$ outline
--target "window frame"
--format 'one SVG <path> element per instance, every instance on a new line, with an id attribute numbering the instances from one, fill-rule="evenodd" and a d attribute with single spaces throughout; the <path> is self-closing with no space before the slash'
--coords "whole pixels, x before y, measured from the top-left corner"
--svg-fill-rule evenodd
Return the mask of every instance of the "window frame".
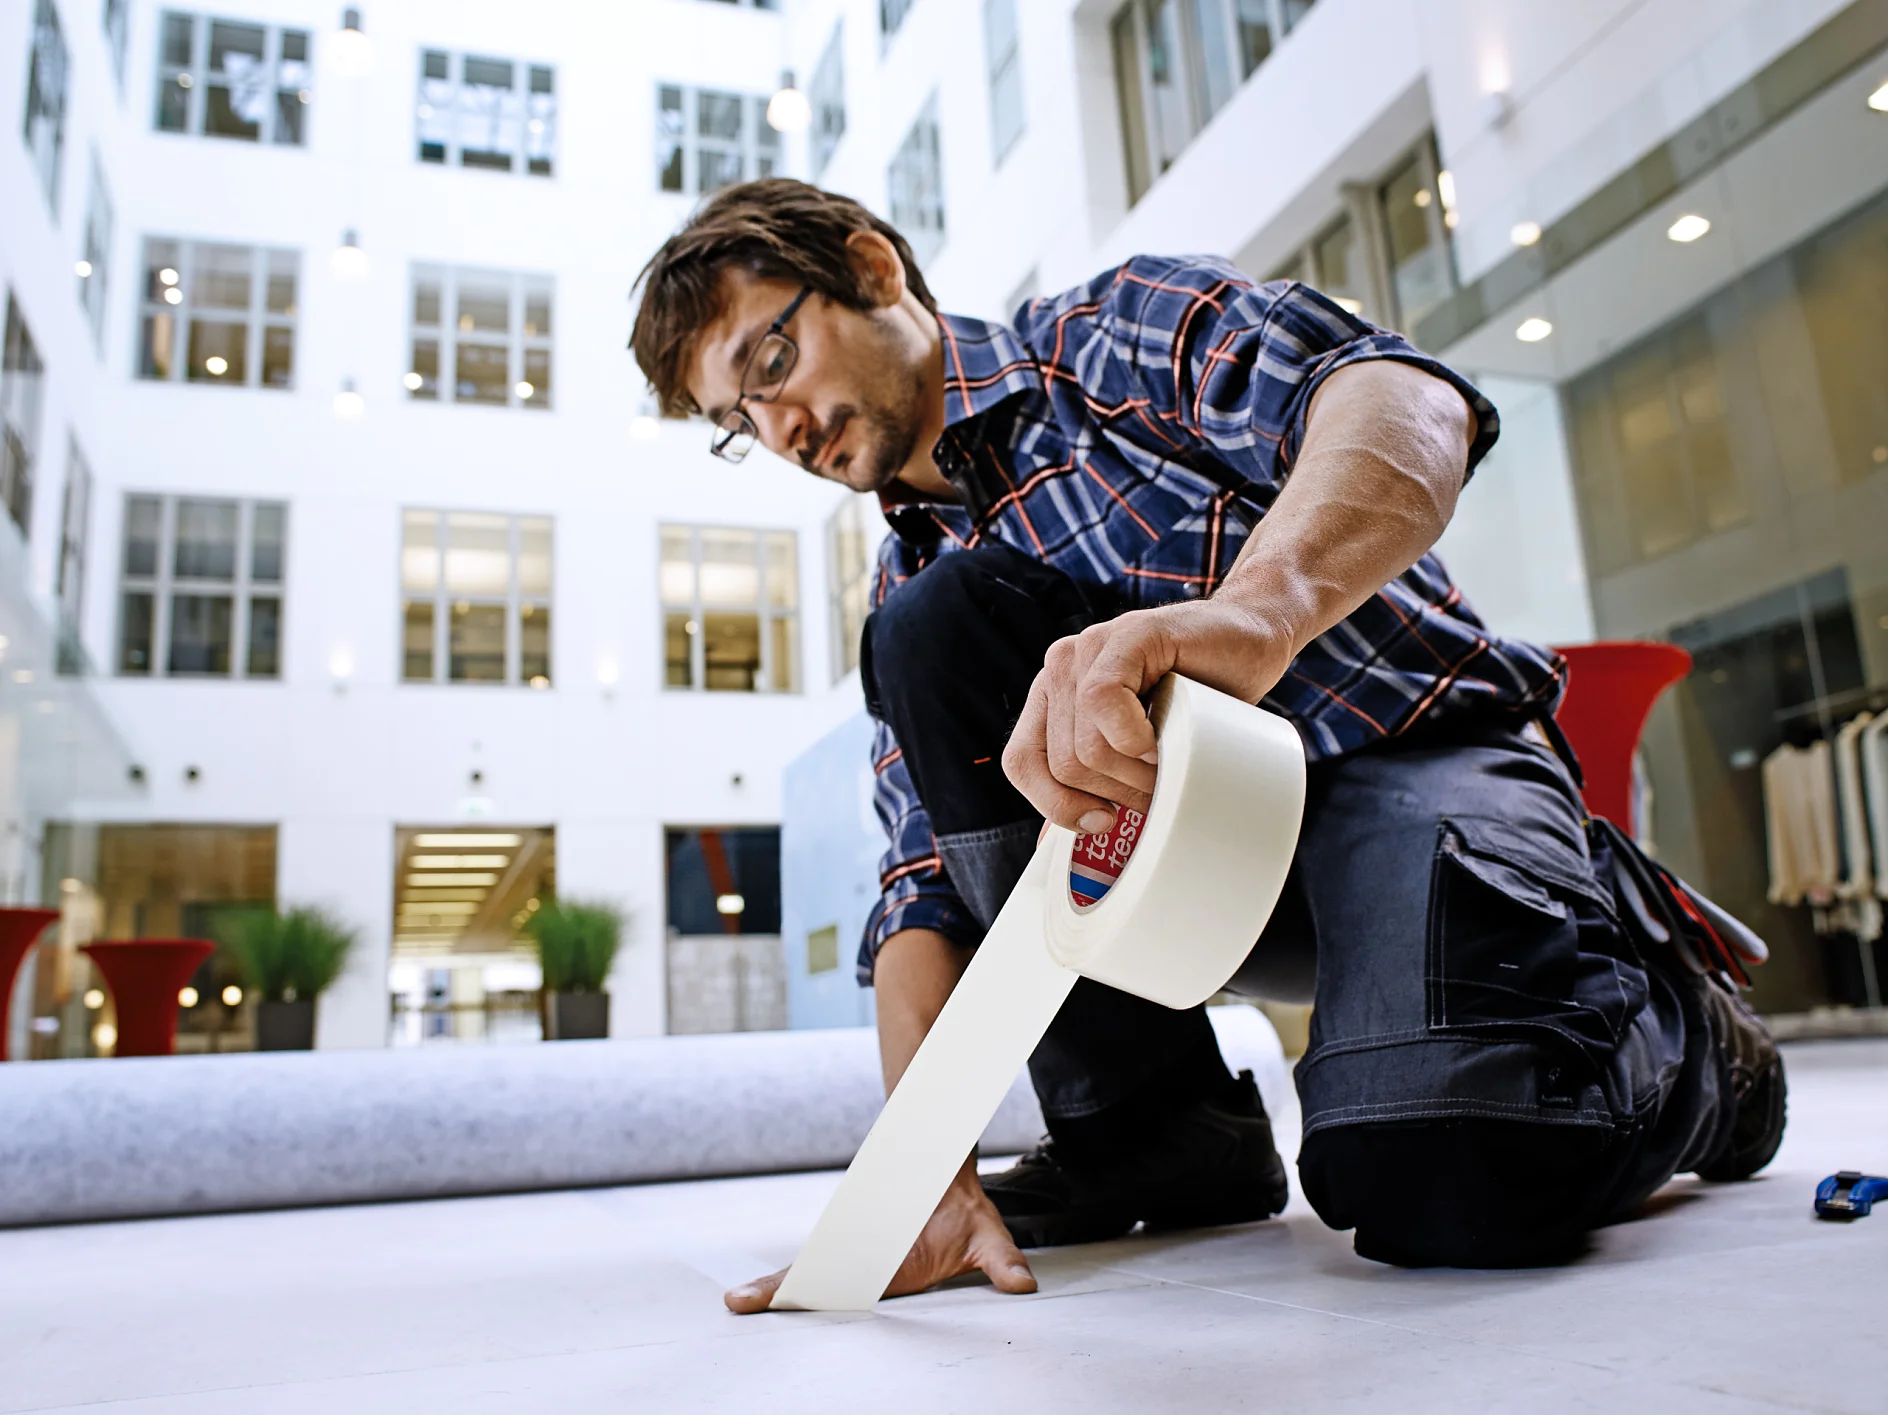
<path id="1" fill-rule="evenodd" d="M 398 619 L 397 623 L 395 681 L 402 686 L 435 686 L 546 691 L 556 684 L 555 641 L 556 540 L 555 517 L 547 512 L 492 511 L 462 507 L 410 505 L 402 507 L 396 573 Z M 447 572 L 452 516 L 488 516 L 505 520 L 509 566 L 505 595 L 458 593 L 449 588 Z M 451 609 L 455 602 L 505 609 L 504 675 L 499 679 L 459 678 L 451 676 Z M 425 515 L 434 517 L 435 578 L 430 595 L 410 585 L 404 561 L 409 518 Z M 407 612 L 411 603 L 431 602 L 431 677 L 418 677 L 407 674 Z M 549 544 L 548 589 L 542 593 L 524 591 L 521 570 L 526 522 L 542 522 Z M 546 635 L 544 673 L 527 680 L 523 675 L 523 622 L 528 610 L 543 610 L 551 623 Z"/>
<path id="2" fill-rule="evenodd" d="M 881 53 L 888 49 L 919 0 L 878 0 L 879 29 Z"/>
<path id="3" fill-rule="evenodd" d="M 286 606 L 289 571 L 289 503 L 286 499 L 196 495 L 184 493 L 127 491 L 123 498 L 124 515 L 121 523 L 119 577 L 113 677 L 152 680 L 283 682 L 287 625 Z M 232 598 L 228 672 L 176 671 L 170 667 L 175 597 L 186 595 Z M 234 571 L 229 580 L 180 576 L 175 573 L 177 513 L 184 502 L 237 507 Z M 151 574 L 129 572 L 128 539 L 133 501 L 154 500 L 159 506 L 156 566 Z M 126 668 L 127 603 L 132 594 L 149 594 L 152 599 L 150 661 L 143 670 Z M 253 600 L 272 598 L 276 604 L 276 661 L 273 673 L 251 673 Z M 279 510 L 282 521 L 279 574 L 273 579 L 257 579 L 254 574 L 256 512 L 265 508 Z"/>
<path id="4" fill-rule="evenodd" d="M 558 175 L 558 121 L 557 64 L 427 46 L 419 49 L 417 83 L 414 107 L 415 161 L 421 165 L 493 172 L 552 180 Z M 516 131 L 507 135 L 516 145 L 506 153 L 506 167 L 487 161 L 467 161 L 463 127 L 467 89 L 485 89 L 520 94 L 515 115 L 499 115 L 492 120 L 492 137 L 497 140 L 501 129 L 515 123 Z M 469 65 L 479 63 L 507 65 L 521 85 L 500 91 L 493 85 L 471 83 L 466 76 Z M 448 132 L 436 158 L 427 156 L 428 143 L 423 126 L 444 107 Z M 428 75 L 428 63 L 435 55 L 445 58 L 447 73 L 443 78 Z M 533 146 L 543 147 L 548 155 L 533 156 Z M 548 86 L 541 90 L 535 86 L 541 74 Z M 435 91 L 428 88 L 435 84 L 446 86 Z M 500 152 L 499 147 L 476 151 Z M 544 125 L 534 133 L 533 123 Z"/>
<path id="5" fill-rule="evenodd" d="M 296 387 L 301 281 L 300 251 L 288 248 L 147 234 L 144 239 L 140 286 L 136 378 L 147 381 L 292 392 Z M 235 324 L 236 310 L 198 304 L 193 298 L 199 254 L 212 246 L 249 252 L 250 302 L 239 318 L 244 327 L 244 378 L 239 382 L 218 376 L 191 377 L 189 367 L 190 329 L 198 314 L 206 324 Z M 288 378 L 279 384 L 263 382 L 270 328 L 289 330 Z M 170 352 L 170 373 L 154 373 L 147 322 L 166 315 L 174 319 Z M 269 283 L 279 256 L 295 284 L 287 311 L 269 310 Z M 160 243 L 176 246 L 178 257 L 174 267 L 154 263 L 152 248 Z M 179 279 L 173 287 L 164 286 L 154 273 L 166 268 L 176 269 Z M 174 287 L 180 294 L 178 303 L 169 303 L 156 292 Z"/>
<path id="6" fill-rule="evenodd" d="M 837 20 L 810 80 L 807 95 L 814 115 L 808 134 L 808 151 L 815 183 L 823 176 L 845 134 L 847 119 L 844 54 L 844 16 Z"/>
<path id="7" fill-rule="evenodd" d="M 936 258 L 948 243 L 947 203 L 945 197 L 942 153 L 939 91 L 934 89 L 916 114 L 909 129 L 892 156 L 886 170 L 887 210 L 890 220 L 907 241 L 920 268 Z M 928 189 L 920 170 L 909 181 L 901 179 L 927 160 L 931 168 Z M 922 219 L 934 213 L 935 227 Z"/>
<path id="8" fill-rule="evenodd" d="M 45 366 L 14 290 L 8 286 L 3 345 L 0 354 L 0 503 L 14 522 L 23 540 L 30 540 L 44 398 Z"/>
<path id="9" fill-rule="evenodd" d="M 107 50 L 112 62 L 114 81 L 120 101 L 125 97 L 125 64 L 128 46 L 131 0 L 102 0 L 100 24 Z"/>
<path id="10" fill-rule="evenodd" d="M 836 685 L 860 665 L 860 642 L 864 621 L 872 611 L 871 591 L 876 569 L 863 509 L 863 493 L 846 497 L 828 518 L 825 526 L 831 669 L 831 683 Z M 853 561 L 848 552 L 847 539 L 856 537 L 857 558 Z"/>
<path id="11" fill-rule="evenodd" d="M 803 691 L 800 671 L 803 648 L 800 572 L 801 556 L 798 531 L 790 527 L 664 521 L 657 523 L 656 594 L 662 689 L 665 693 L 748 693 L 754 696 L 798 695 Z M 754 613 L 758 627 L 760 658 L 755 677 L 764 684 L 748 690 L 711 688 L 707 684 L 705 617 L 713 612 Z M 752 603 L 705 599 L 702 590 L 702 537 L 704 532 L 753 536 L 756 578 L 756 600 Z M 667 598 L 662 581 L 664 541 L 674 532 L 686 532 L 689 538 L 692 597 L 687 603 Z M 786 536 L 793 550 L 792 606 L 784 609 L 773 607 L 768 591 L 768 542 L 772 536 Z M 696 628 L 687 634 L 690 642 L 690 684 L 684 685 L 668 683 L 667 618 L 670 613 L 686 613 Z M 784 686 L 777 686 L 773 627 L 778 622 L 786 623 L 791 658 Z"/>
<path id="12" fill-rule="evenodd" d="M 993 168 L 999 168 L 1027 131 L 1026 87 L 1022 68 L 1020 30 L 1020 7 L 1017 0 L 982 0 L 985 65 L 990 110 Z M 1008 15 L 1008 45 L 1001 50 L 997 49 L 992 17 L 993 11 L 1006 11 Z M 1015 126 L 1006 133 L 1001 126 L 1004 112 L 998 96 L 1013 87 Z"/>
<path id="13" fill-rule="evenodd" d="M 83 607 L 89 545 L 90 513 L 96 482 L 75 434 L 69 431 L 66 481 L 62 497 L 54 592 L 57 615 L 57 672 L 74 676 L 85 670 L 82 642 Z"/>
<path id="14" fill-rule="evenodd" d="M 409 356 L 405 383 L 408 401 L 492 408 L 510 408 L 549 412 L 556 406 L 555 332 L 558 326 L 555 275 L 415 261 L 409 267 L 407 308 Z M 502 341 L 507 351 L 506 401 L 502 402 L 459 395 L 456 362 L 462 334 L 470 347 L 495 348 Z M 458 309 L 460 286 L 475 280 L 507 285 L 507 329 L 503 335 L 461 328 L 461 321 L 448 315 Z M 428 277 L 437 281 L 440 319 L 437 325 L 423 325 L 417 318 L 419 283 Z M 525 316 L 534 295 L 543 294 L 549 313 L 549 328 L 541 333 L 528 330 Z M 533 381 L 529 398 L 517 392 L 532 368 L 532 355 L 541 353 L 549 379 L 541 386 Z M 423 338 L 435 342 L 435 370 L 429 386 L 419 368 L 418 350 Z M 416 387 L 411 380 L 416 374 L 423 381 Z"/>
<path id="15" fill-rule="evenodd" d="M 261 147 L 306 147 L 315 73 L 312 31 L 291 26 L 166 7 L 158 11 L 155 87 L 151 129 L 153 133 L 254 143 Z M 209 67 L 212 30 L 216 23 L 264 31 L 264 62 L 271 74 L 266 84 L 270 100 L 254 137 L 207 130 L 211 89 L 231 85 L 214 83 Z M 171 19 L 188 20 L 191 29 L 190 60 L 186 66 L 169 62 L 164 45 Z M 186 90 L 182 126 L 164 126 L 164 103 L 173 85 Z M 281 96 L 292 91 L 298 97 L 301 111 L 292 135 L 283 136 Z M 300 38 L 303 58 L 286 58 L 284 52 L 291 37 Z M 287 66 L 300 65 L 300 75 L 293 75 Z"/>
<path id="16" fill-rule="evenodd" d="M 102 356 L 105 344 L 104 329 L 109 298 L 109 276 L 112 246 L 115 233 L 115 209 L 98 154 L 94 149 L 91 159 L 87 212 L 82 234 L 81 257 L 89 267 L 88 274 L 79 277 L 79 299 L 92 333 L 95 351 Z"/>
<path id="17" fill-rule="evenodd" d="M 53 0 L 36 0 L 31 25 L 22 137 L 53 219 L 57 225 L 71 66 L 71 57 Z"/>
<path id="18" fill-rule="evenodd" d="M 787 155 L 780 135 L 765 119 L 769 97 L 658 79 L 655 85 L 655 185 L 658 195 L 697 199 L 736 183 L 784 173 Z M 709 188 L 702 187 L 703 137 L 701 131 L 702 96 L 738 100 L 742 109 L 742 134 L 738 141 L 739 173 L 734 179 Z M 664 115 L 669 110 L 664 100 L 669 93 L 678 94 L 682 125 L 679 137 L 669 132 Z M 676 150 L 682 157 L 679 186 L 666 186 L 668 170 Z M 725 154 L 731 150 L 729 140 L 710 136 L 707 149 Z M 673 141 L 674 146 L 664 153 L 664 144 Z"/>

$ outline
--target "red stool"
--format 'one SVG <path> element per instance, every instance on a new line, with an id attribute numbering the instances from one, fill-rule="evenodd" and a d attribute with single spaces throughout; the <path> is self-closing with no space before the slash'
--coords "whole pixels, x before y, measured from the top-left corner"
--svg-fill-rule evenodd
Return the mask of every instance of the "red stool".
<path id="1" fill-rule="evenodd" d="M 1608 819 L 1632 835 L 1632 762 L 1647 717 L 1659 694 L 1690 671 L 1692 659 L 1687 651 L 1673 645 L 1648 642 L 1603 642 L 1558 649 L 1570 666 L 1569 684 L 1555 719 L 1580 760 L 1585 780 L 1584 799 L 1591 814 Z"/>
<path id="2" fill-rule="evenodd" d="M 13 987 L 26 955 L 47 927 L 59 919 L 59 911 L 45 908 L 0 908 L 0 1063 L 8 1059 L 8 1014 Z"/>
<path id="3" fill-rule="evenodd" d="M 120 1057 L 171 1055 L 174 1050 L 180 991 L 217 946 L 209 941 L 180 939 L 143 939 L 95 942 L 81 946 L 103 972 L 116 1002 L 118 1038 L 113 1055 Z"/>

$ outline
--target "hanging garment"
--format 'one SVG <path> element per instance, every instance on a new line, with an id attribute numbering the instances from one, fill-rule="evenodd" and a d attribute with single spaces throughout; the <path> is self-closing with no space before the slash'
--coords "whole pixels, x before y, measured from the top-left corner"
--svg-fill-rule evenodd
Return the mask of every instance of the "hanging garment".
<path id="1" fill-rule="evenodd" d="M 1883 916 L 1876 892 L 1870 834 L 1860 756 L 1860 740 L 1874 718 L 1866 711 L 1839 729 L 1833 752 L 1841 865 L 1836 890 L 1843 927 L 1855 933 L 1864 947 L 1882 934 Z"/>
<path id="2" fill-rule="evenodd" d="M 1859 745 L 1864 794 L 1872 844 L 1872 868 L 1876 893 L 1879 898 L 1888 898 L 1888 712 L 1883 712 L 1863 729 Z"/>
<path id="3" fill-rule="evenodd" d="M 1764 760 L 1762 774 L 1771 883 L 1768 897 L 1772 903 L 1795 905 L 1805 902 L 1822 909 L 1834 902 L 1838 875 L 1839 844 L 1830 753 L 1827 742 L 1819 740 L 1804 750 L 1785 744 Z"/>

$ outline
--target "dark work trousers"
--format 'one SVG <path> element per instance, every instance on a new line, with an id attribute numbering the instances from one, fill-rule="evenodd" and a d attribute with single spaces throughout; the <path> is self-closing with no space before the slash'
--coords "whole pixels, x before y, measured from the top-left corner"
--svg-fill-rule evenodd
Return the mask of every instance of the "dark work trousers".
<path id="1" fill-rule="evenodd" d="M 1630 1212 L 1671 1175 L 1705 1161 L 1728 1134 L 1733 1102 L 1694 985 L 1646 965 L 1615 911 L 1603 846 L 1590 843 L 1578 794 L 1559 758 L 1510 722 L 1451 724 L 1312 768 L 1304 823 L 1286 894 L 1231 990 L 1315 1004 L 1309 1048 L 1295 1071 L 1305 1122 L 1299 1164 L 1305 1193 L 1327 1224 L 1356 1230 L 1359 1253 L 1395 1263 L 1506 1266 L 1568 1257 L 1589 1229 Z M 867 621 L 863 673 L 870 708 L 893 728 L 955 891 L 987 927 L 1032 853 L 1041 820 L 1002 774 L 1001 753 L 1049 644 L 1099 617 L 1066 575 L 1004 546 L 947 554 L 919 573 Z M 1083 979 L 1029 1061 L 1050 1134 L 1076 1152 L 1135 1145 L 1179 1106 L 1225 1093 L 1230 1081 L 1203 1008 L 1177 1011 Z"/>

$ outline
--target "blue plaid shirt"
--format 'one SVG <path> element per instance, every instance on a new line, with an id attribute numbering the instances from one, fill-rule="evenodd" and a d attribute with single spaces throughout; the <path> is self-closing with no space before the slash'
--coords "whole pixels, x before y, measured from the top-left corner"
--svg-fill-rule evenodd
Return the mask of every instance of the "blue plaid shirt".
<path id="1" fill-rule="evenodd" d="M 1016 328 L 942 315 L 947 425 L 934 454 L 962 504 L 927 503 L 898 483 L 882 500 L 892 532 L 880 547 L 875 606 L 939 555 L 997 540 L 1065 571 L 1103 611 L 1121 612 L 1211 595 L 1284 484 L 1303 438 L 1307 409 L 1321 380 L 1345 365 L 1384 357 L 1417 366 L 1458 388 L 1479 419 L 1468 462 L 1471 470 L 1498 437 L 1497 412 L 1479 390 L 1396 335 L 1378 329 L 1300 283 L 1253 284 L 1222 259 L 1142 256 L 1058 296 L 1038 298 L 1016 312 Z M 1552 711 L 1563 687 L 1564 665 L 1554 652 L 1490 634 L 1433 555 L 1427 555 L 1303 651 L 1263 704 L 1296 725 L 1310 759 L 1334 758 L 1427 721 L 1489 708 Z M 860 981 L 869 985 L 879 945 L 897 930 L 921 926 L 973 945 L 983 933 L 941 866 L 931 826 L 888 726 L 876 724 L 876 806 L 891 839 L 881 867 L 881 897 L 867 924 L 859 961 Z"/>

